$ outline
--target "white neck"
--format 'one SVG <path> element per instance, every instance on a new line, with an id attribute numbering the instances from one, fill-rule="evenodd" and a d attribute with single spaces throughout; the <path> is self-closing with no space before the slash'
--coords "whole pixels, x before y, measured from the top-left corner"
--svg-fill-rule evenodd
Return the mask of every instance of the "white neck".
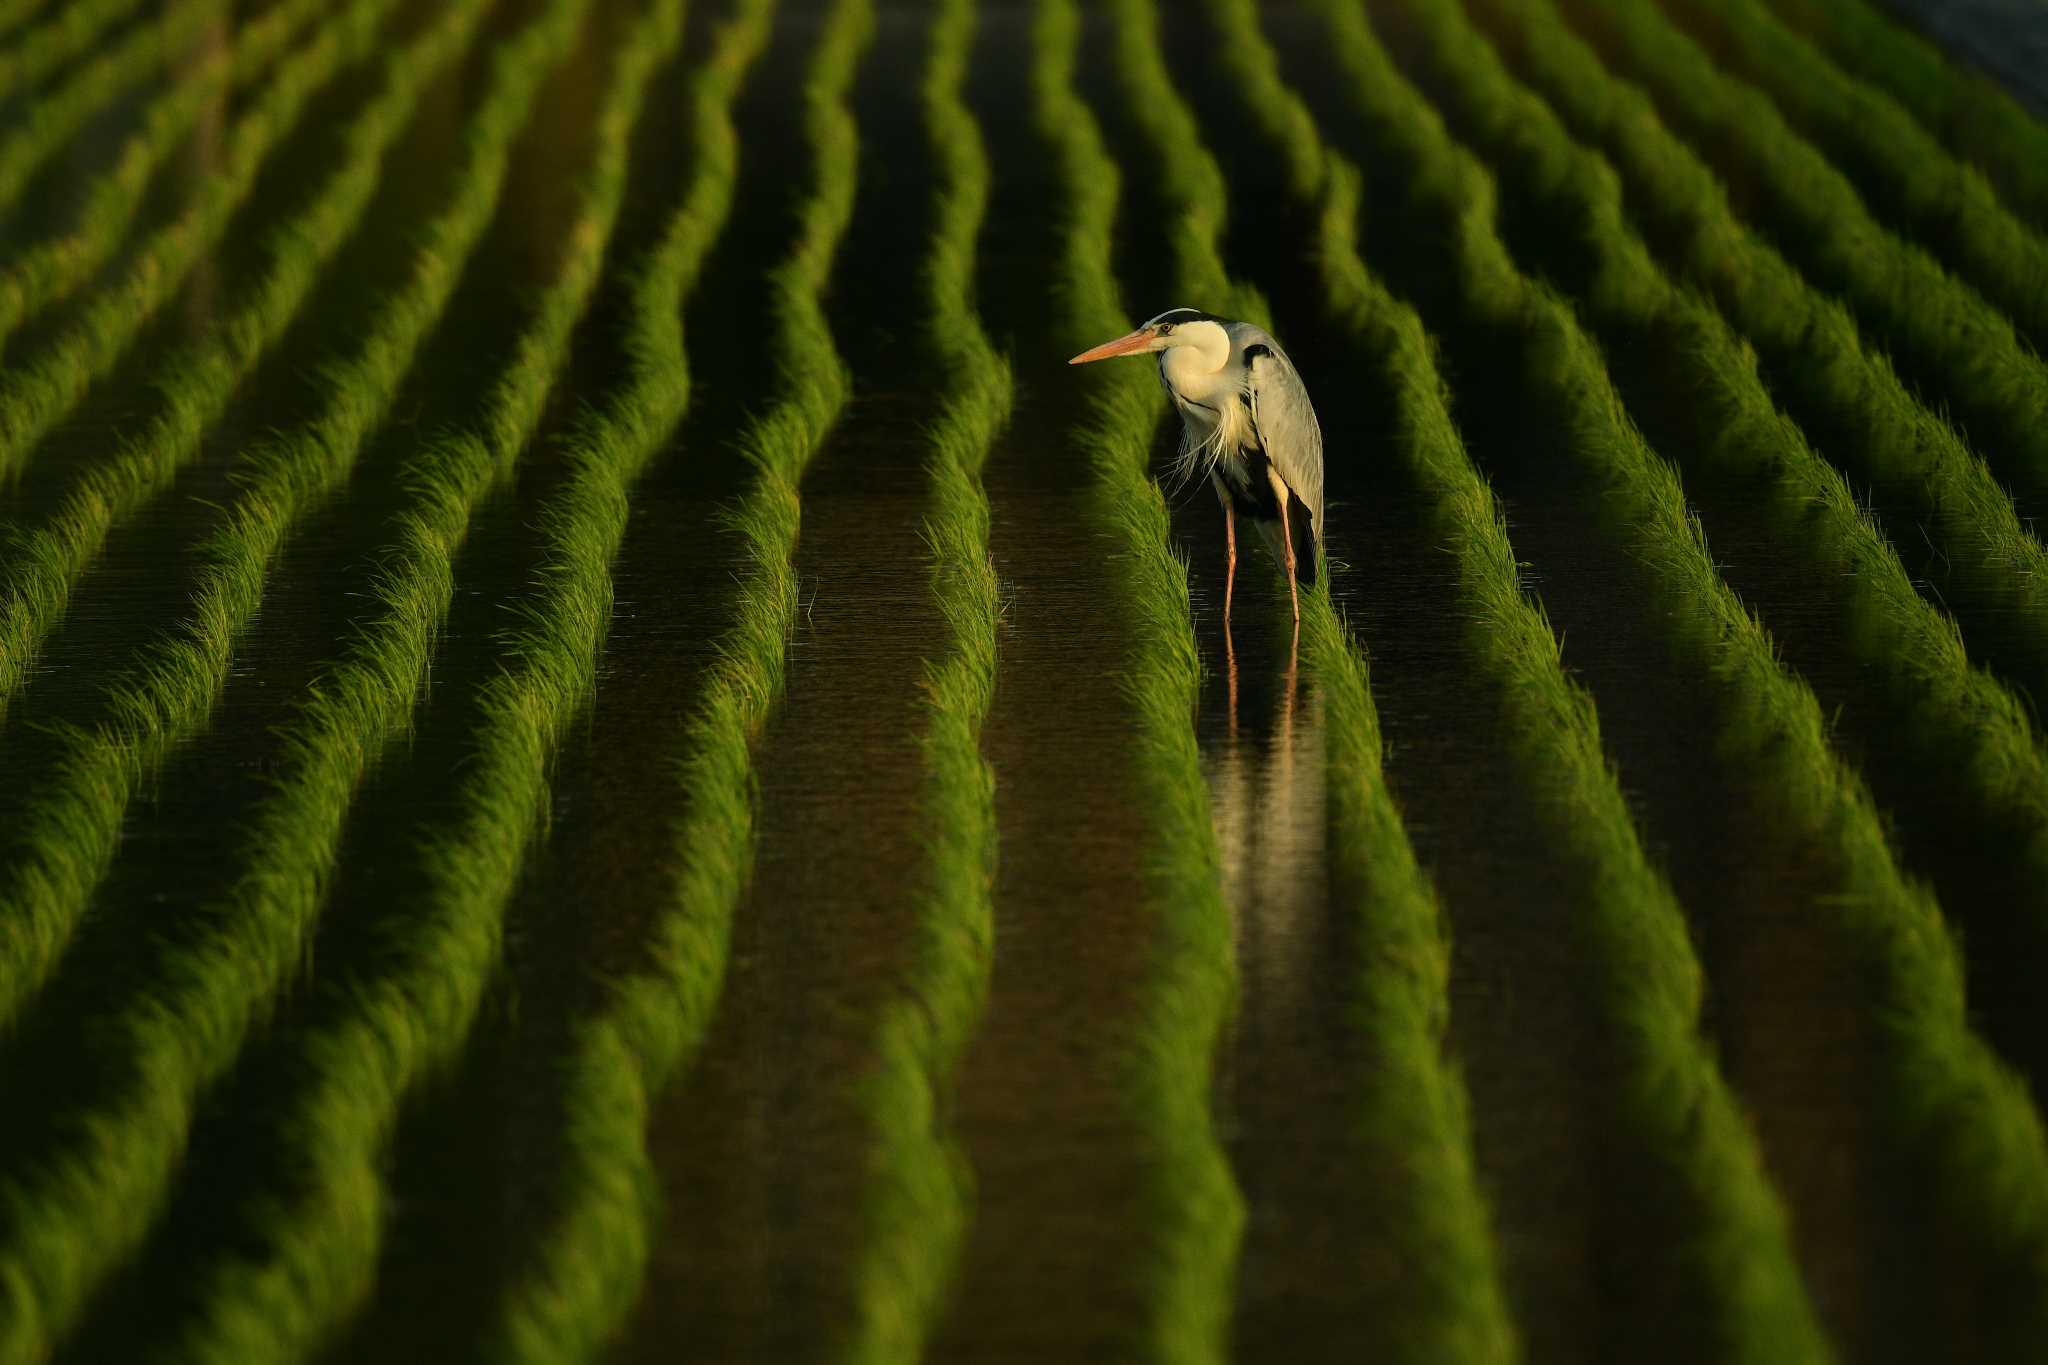
<path id="1" fill-rule="evenodd" d="M 1216 391 L 1224 385 L 1223 372 L 1230 355 L 1230 335 L 1220 326 L 1210 321 L 1183 325 L 1174 332 L 1173 343 L 1161 356 L 1162 370 L 1169 384 L 1183 397 L 1195 402 L 1209 402 Z"/>

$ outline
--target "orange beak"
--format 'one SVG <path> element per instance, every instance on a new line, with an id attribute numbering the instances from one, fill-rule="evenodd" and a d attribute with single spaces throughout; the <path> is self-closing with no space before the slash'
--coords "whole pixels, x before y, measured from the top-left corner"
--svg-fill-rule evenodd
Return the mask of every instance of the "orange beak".
<path id="1" fill-rule="evenodd" d="M 1127 335 L 1097 346 L 1070 359 L 1069 364 L 1078 364 L 1147 351 L 1157 335 L 1155 329 L 1147 327 L 1139 329 Z"/>

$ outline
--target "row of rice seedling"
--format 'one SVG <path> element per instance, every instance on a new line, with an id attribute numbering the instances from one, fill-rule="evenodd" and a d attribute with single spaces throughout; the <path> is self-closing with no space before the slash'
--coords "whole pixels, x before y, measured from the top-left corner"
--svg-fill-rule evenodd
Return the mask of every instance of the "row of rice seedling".
<path id="1" fill-rule="evenodd" d="M 222 338 L 177 362 L 166 393 L 171 405 L 143 436 L 88 472 L 49 522 L 14 539 L 5 570 L 5 600 L 0 602 L 0 706 L 25 677 L 36 648 L 63 615 L 71 591 L 115 526 L 147 504 L 197 452 L 203 430 L 221 411 L 240 379 L 288 324 L 333 251 L 360 216 L 375 189 L 382 154 L 406 123 L 423 87 L 467 45 L 489 0 L 473 0 L 458 7 L 391 62 L 387 87 L 350 128 L 351 156 L 313 205 L 278 229 L 273 269 Z M 0 887 L 14 912 L 0 928 L 0 1023 L 11 1022 L 53 968 L 112 859 L 132 786 L 177 739 L 204 724 L 227 668 L 235 630 L 222 627 L 253 612 L 261 593 L 260 576 L 231 588 L 216 578 L 201 604 L 212 616 L 189 639 L 169 641 L 132 674 L 125 716 L 98 732 L 72 734 L 61 780 L 48 781 L 25 806 L 0 866 Z M 338 414 L 300 434 L 295 449 L 311 452 L 345 425 L 355 441 L 368 430 L 342 393 Z M 292 508 L 310 501 L 310 487 L 280 505 L 253 498 L 273 520 L 258 538 L 273 553 Z M 371 24 L 387 0 L 360 0 L 357 16 Z M 449 288 L 460 259 L 448 266 L 421 288 Z M 427 319 L 407 316 L 398 326 L 423 328 Z M 394 384 L 403 364 L 384 373 Z M 467 211 L 489 215 L 488 202 Z"/>
<path id="2" fill-rule="evenodd" d="M 22 35 L 19 40 L 0 50 L 0 101 L 29 88 L 63 63 L 88 50 L 106 30 L 139 8 L 139 0 L 78 0 L 58 7 L 56 12 Z"/>
<path id="3" fill-rule="evenodd" d="M 268 233 L 262 252 L 270 267 L 205 339 L 166 360 L 158 382 L 164 406 L 143 432 L 124 438 L 112 456 L 88 466 L 49 518 L 31 529 L 12 529 L 6 566 L 0 570 L 0 716 L 24 680 L 38 652 L 67 609 L 71 591 L 98 554 L 111 531 L 151 503 L 199 452 L 204 432 L 221 416 L 240 384 L 284 335 L 333 256 L 360 220 L 379 185 L 384 156 L 408 123 L 422 91 L 445 65 L 466 48 L 491 0 L 465 1 L 387 63 L 382 90 L 352 119 L 343 133 L 344 153 L 338 168 L 310 202 Z M 373 30 L 389 0 L 358 0 L 356 21 Z"/>
<path id="4" fill-rule="evenodd" d="M 1374 1078 L 1356 1120 L 1361 1143 L 1405 1174 L 1413 1195 L 1402 1204 L 1410 1222 L 1385 1234 L 1401 1245 L 1420 1279 L 1405 1281 L 1384 1341 L 1401 1359 L 1510 1361 L 1516 1354 L 1515 1339 L 1498 1274 L 1485 1205 L 1474 1169 L 1463 1085 L 1447 1054 L 1449 946 L 1434 889 L 1420 867 L 1382 773 L 1380 730 L 1364 660 L 1324 586 L 1302 604 L 1307 653 L 1326 703 L 1334 885 L 1356 915 L 1360 938 L 1354 1017 L 1369 1057 L 1361 1069 Z M 1118 71 L 1128 91 L 1128 107 L 1160 164 L 1179 296 L 1265 323 L 1269 311 L 1255 288 L 1229 280 L 1220 250 L 1220 206 L 1227 202 L 1222 171 L 1202 143 L 1194 115 L 1173 84 L 1159 47 L 1158 12 L 1149 0 L 1116 3 Z M 1261 42 L 1253 10 L 1225 10 L 1222 50 L 1234 61 L 1257 62 Z M 1311 124 L 1307 144 L 1284 143 L 1298 192 L 1313 200 L 1322 174 Z"/>
<path id="5" fill-rule="evenodd" d="M 1401 1188 L 1386 1200 L 1402 1214 L 1400 1224 L 1370 1230 L 1400 1256 L 1394 1291 L 1377 1297 L 1376 1359 L 1424 1362 L 1510 1362 L 1520 1355 L 1473 1151 L 1468 1097 L 1448 1045 L 1451 945 L 1442 905 L 1416 856 L 1384 778 L 1380 721 L 1361 648 L 1324 591 L 1303 606 L 1304 651 L 1326 705 L 1331 890 L 1352 916 L 1359 961 L 1351 976 L 1348 1018 L 1369 1059 L 1360 1069 L 1373 1078 L 1353 1118 L 1358 1153 L 1380 1170 L 1398 1171 Z"/>
<path id="6" fill-rule="evenodd" d="M 1638 566 L 1666 624 L 1664 646 L 1699 682 L 1718 726 L 1714 762 L 1745 779 L 1759 821 L 1781 832 L 1827 871 L 1835 891 L 1812 902 L 1873 999 L 1879 1070 L 1895 1147 L 1957 1239 L 2005 1290 L 2000 1326 L 2027 1340 L 2042 1340 L 2048 1281 L 2048 1145 L 2024 1085 L 1970 1028 L 1960 954 L 1931 895 L 1902 874 L 1886 841 L 1883 822 L 1861 781 L 1828 746 L 1826 719 L 1807 686 L 1777 662 L 1768 637 L 1718 575 L 1672 469 L 1654 454 L 1629 422 L 1596 350 L 1561 301 L 1517 271 L 1495 231 L 1494 185 L 1482 166 L 1448 137 L 1433 109 L 1393 70 L 1350 5 L 1332 4 L 1329 34 L 1351 80 L 1350 95 L 1390 149 L 1410 165 L 1411 207 L 1448 228 L 1456 275 L 1450 307 L 1460 329 L 1518 342 L 1532 412 L 1599 481 L 1600 525 Z"/>
<path id="7" fill-rule="evenodd" d="M 94 1137 L 0 1188 L 10 1219 L 0 1253 L 0 1280 L 12 1297 L 0 1360 L 40 1360 L 81 1310 L 96 1284 L 138 1244 L 163 1206 L 201 1094 L 234 1063 L 251 1031 L 301 960 L 353 790 L 383 741 L 402 727 L 451 588 L 447 561 L 481 489 L 531 432 L 575 319 L 593 287 L 623 180 L 621 145 L 628 120 L 619 118 L 605 128 L 613 155 L 593 180 L 583 229 L 572 234 L 560 277 L 542 301 L 513 365 L 493 393 L 483 436 L 432 445 L 417 472 L 418 504 L 400 523 L 401 544 L 378 588 L 386 615 L 361 631 L 285 735 L 289 761 L 251 836 L 250 864 L 211 935 L 164 949 L 147 993 L 112 1003 L 95 1027 L 127 1041 L 141 1064 L 125 1077 L 128 1086 L 66 1121 Z M 561 0 L 499 54 L 496 86 L 482 109 L 456 202 L 429 237 L 448 254 L 425 271 L 459 270 L 468 245 L 493 209 L 509 143 L 551 58 L 573 39 L 579 6 Z M 451 13 L 414 51 L 459 51 L 485 5 Z M 91 772 L 91 760 L 143 762 L 135 744 L 123 754 L 102 738 L 69 771 Z M 621 98 L 634 96 L 652 58 L 636 58 L 618 82 Z M 217 672 L 204 680 L 180 679 L 185 696 L 219 682 Z M 381 341 L 394 349 L 403 343 L 389 317 Z M 446 283 L 415 278 L 416 292 L 446 289 Z M 137 774 L 111 779 L 124 794 Z"/>
<path id="8" fill-rule="evenodd" d="M 988 1003 L 995 936 L 994 882 L 998 845 L 994 771 L 980 752 L 980 732 L 994 700 L 997 677 L 998 581 L 990 550 L 990 507 L 978 474 L 1009 415 L 1013 391 L 1008 361 L 994 350 L 977 316 L 974 289 L 977 238 L 988 204 L 991 168 L 979 128 L 960 97 L 976 26 L 975 0 L 943 0 L 934 17 L 922 92 L 927 128 L 940 169 L 935 229 L 926 268 L 928 346 L 940 363 L 948 391 L 930 434 L 931 507 L 924 531 L 933 553 L 931 586 L 951 633 L 947 654 L 924 665 L 928 726 L 923 737 L 924 782 L 921 803 L 927 879 L 918 892 L 917 954 L 906 990 L 885 1004 L 877 1029 L 877 1070 L 863 1083 L 862 1100 L 876 1137 L 864 1199 L 866 1230 L 856 1288 L 857 1313 L 847 1359 L 908 1364 L 921 1360 L 957 1271 L 972 1212 L 974 1177 L 966 1154 L 947 1122 L 953 1076 Z"/>
<path id="9" fill-rule="evenodd" d="M 1730 73 L 1741 76 L 1766 91 L 1786 118 L 1862 184 L 1869 205 L 1894 219 L 2005 312 L 2037 349 L 2048 342 L 2048 241 L 2005 208 L 1983 175 L 1954 158 L 1889 95 L 1849 78 L 1755 0 L 1705 4 L 1697 0 L 1665 0 Z"/>
<path id="10" fill-rule="evenodd" d="M 239 117 L 228 134 L 220 172 L 207 178 L 178 217 L 149 234 L 119 280 L 97 291 L 81 316 L 35 356 L 10 367 L 0 379 L 0 480 L 17 476 L 42 438 L 83 400 L 94 383 L 109 374 L 142 328 L 176 293 L 192 269 L 225 231 L 231 217 L 248 196 L 269 154 L 290 135 L 310 100 L 344 68 L 366 57 L 394 0 L 358 0 L 280 68 L 251 108 Z"/>
<path id="11" fill-rule="evenodd" d="M 1543 610 L 1522 593 L 1519 568 L 1499 506 L 1465 454 L 1421 320 L 1369 273 L 1356 251 L 1358 172 L 1323 144 L 1312 115 L 1281 81 L 1249 0 L 1213 0 L 1225 53 L 1254 116 L 1289 166 L 1304 205 L 1319 208 L 1318 264 L 1330 311 L 1395 397 L 1399 451 L 1457 568 L 1468 647 L 1504 708 L 1533 809 L 1552 847 L 1571 870 L 1584 912 L 1571 926 L 1620 1071 L 1617 1118 L 1634 1151 L 1658 1167 L 1658 1185 L 1676 1192 L 1692 1244 L 1686 1251 L 1698 1298 L 1721 1334 L 1721 1355 L 1745 1359 L 1825 1359 L 1827 1352 L 1792 1255 L 1786 1215 L 1762 1168 L 1756 1141 L 1702 1034 L 1703 980 L 1681 907 L 1641 844 L 1620 785 L 1602 750 L 1594 700 L 1567 677 Z M 1353 49 L 1347 75 L 1391 89 L 1399 79 L 1350 8 L 1338 5 L 1339 44 Z M 1501 1340 L 1492 1329 L 1474 1336 L 1478 1343 Z"/>
<path id="12" fill-rule="evenodd" d="M 33 173 L 70 140 L 86 121 L 148 75 L 189 50 L 208 27 L 221 21 L 229 0 L 188 0 L 168 6 L 161 15 L 126 32 L 120 39 L 62 78 L 58 86 L 35 97 L 33 115 L 0 143 L 0 210 L 12 210 Z"/>
<path id="13" fill-rule="evenodd" d="M 1178 297 L 1200 301 L 1229 315 L 1269 326 L 1269 308 L 1257 290 L 1229 279 L 1219 246 L 1228 195 L 1222 171 L 1202 143 L 1192 112 L 1175 91 L 1159 49 L 1157 19 L 1148 0 L 1117 0 L 1108 7 L 1116 22 L 1116 70 L 1127 91 L 1127 112 L 1145 136 L 1161 185 L 1167 242 L 1172 258 L 1171 283 Z"/>
<path id="14" fill-rule="evenodd" d="M 93 182 L 74 227 L 17 254 L 0 277 L 0 350 L 19 325 L 90 279 L 111 255 L 128 229 L 157 169 L 198 121 L 202 112 L 231 86 L 243 86 L 263 72 L 307 22 L 327 8 L 326 0 L 287 0 L 237 31 L 232 47 L 207 53 L 197 70 L 168 85 L 143 113 L 143 126 L 124 143 L 113 167 Z"/>
<path id="15" fill-rule="evenodd" d="M 0 0 L 0 40 L 12 40 L 17 37 L 16 30 L 35 17 L 48 0 Z"/>
<path id="16" fill-rule="evenodd" d="M 1979 167 L 1995 182 L 2007 202 L 2037 228 L 2048 227 L 2048 127 L 1986 76 L 1963 69 L 1925 39 L 1865 0 L 1774 0 L 1778 13 L 1820 46 L 1846 70 L 1882 88 L 1908 108 L 1953 151 Z"/>
<path id="17" fill-rule="evenodd" d="M 801 97 L 813 179 L 792 248 L 768 280 L 779 396 L 741 435 L 741 449 L 756 471 L 753 484 L 730 518 L 744 553 L 732 625 L 720 639 L 716 663 L 683 738 L 679 774 L 683 807 L 669 843 L 677 882 L 637 968 L 606 986 L 600 1007 L 574 1023 L 566 1075 L 564 1150 L 551 1182 L 556 1205 L 504 1305 L 493 1358 L 548 1361 L 587 1359 L 615 1336 L 638 1292 L 650 1251 L 660 1194 L 647 1144 L 655 1100 L 704 1041 L 722 988 L 732 924 L 753 858 L 755 783 L 752 749 L 782 690 L 786 643 L 799 614 L 794 552 L 799 527 L 801 477 L 851 396 L 851 377 L 834 344 L 820 300 L 853 210 L 860 143 L 846 100 L 875 21 L 871 0 L 836 0 L 827 13 Z M 698 146 L 706 159 L 643 300 L 637 387 L 611 425 L 593 430 L 588 477 L 577 499 L 587 529 L 579 560 L 600 572 L 623 528 L 625 485 L 688 401 L 688 373 L 674 299 L 693 278 L 730 205 L 736 153 L 728 112 L 738 78 L 766 35 L 769 5 L 746 3 L 698 97 Z M 556 730 L 570 719 L 573 694 L 556 686 L 544 708 Z M 563 612 L 553 638 L 573 638 L 587 627 Z M 594 599 L 580 616 L 593 626 L 602 620 Z M 608 580 L 585 575 L 591 590 L 608 593 Z"/>
<path id="18" fill-rule="evenodd" d="M 1618 179 L 1598 155 L 1574 142 L 1547 105 L 1509 76 L 1487 41 L 1454 7 L 1413 5 L 1440 100 L 1455 103 L 1488 158 L 1536 195 L 1591 257 L 1591 277 L 1581 292 L 1584 311 L 1612 348 L 1646 348 L 1680 358 L 1686 383 L 1663 386 L 1664 401 L 1682 404 L 1694 439 L 1671 454 L 1716 474 L 1734 475 L 1763 508 L 1805 577 L 1831 588 L 1848 627 L 1839 644 L 1853 657 L 1862 689 L 1878 694 L 1889 740 L 1909 754 L 1924 783 L 1990 827 L 2012 832 L 2009 857 L 2026 871 L 2018 883 L 2035 889 L 2010 910 L 2048 947 L 2048 760 L 2023 701 L 1969 660 L 1954 624 L 1917 592 L 1901 563 L 1841 474 L 1816 454 L 1795 425 L 1773 407 L 1750 351 L 1709 304 L 1668 280 L 1627 222 Z"/>
<path id="19" fill-rule="evenodd" d="M 1201 679 L 1184 563 L 1171 545 L 1169 509 L 1146 471 L 1150 439 L 1161 417 L 1154 378 L 1137 365 L 1108 367 L 1087 398 L 1085 420 L 1072 437 L 1094 474 L 1105 517 L 1125 543 L 1131 649 L 1125 685 L 1139 717 L 1139 788 L 1148 794 L 1155 842 L 1147 852 L 1148 914 L 1155 926 L 1156 947 L 1126 1063 L 1133 1112 L 1148 1137 L 1146 1206 L 1151 1248 L 1139 1272 L 1148 1295 L 1148 1319 L 1137 1327 L 1133 1350 L 1144 1358 L 1166 1361 L 1220 1361 L 1226 1349 L 1231 1289 L 1245 1211 L 1210 1114 L 1211 1081 L 1221 1032 L 1234 1003 L 1236 974 L 1229 913 L 1221 898 L 1216 847 L 1192 724 Z M 1066 311 L 1060 327 L 1075 349 L 1129 327 L 1111 267 L 1111 239 L 1122 175 L 1102 144 L 1094 119 L 1071 89 L 1080 18 L 1071 0 L 1043 0 L 1034 30 L 1036 121 L 1055 151 L 1066 196 L 1061 273 Z"/>
<path id="20" fill-rule="evenodd" d="M 265 1257 L 232 1257 L 206 1274 L 220 1314 L 202 1327 L 217 1359 L 229 1359 L 231 1341 L 281 1320 L 308 1324 L 282 1340 L 317 1340 L 369 1292 L 389 1200 L 382 1164 L 403 1103 L 458 1061 L 498 965 L 506 905 L 546 811 L 547 771 L 563 735 L 588 698 L 610 605 L 610 560 L 623 535 L 632 480 L 673 429 L 687 393 L 675 307 L 716 226 L 697 213 L 729 192 L 731 163 L 714 161 L 656 254 L 635 268 L 631 383 L 578 425 L 561 452 L 568 475 L 542 509 L 545 544 L 535 599 L 518 606 L 522 623 L 502 638 L 502 668 L 482 686 L 454 824 L 429 834 L 420 846 L 417 902 L 372 966 L 336 982 L 323 1012 L 289 1043 L 294 1070 L 308 1079 L 278 1121 L 306 1165 L 284 1205 L 258 1204 L 270 1229 Z M 615 159 L 655 70 L 680 36 L 680 3 L 658 4 L 622 37 L 599 122 L 606 138 L 602 192 L 614 197 L 626 167 Z M 562 1340 L 531 1336 L 538 1321 L 558 1325 L 579 1289 L 602 1277 L 601 1256 L 531 1299 L 514 1290 L 494 1336 L 491 1359 L 556 1358 Z M 712 66 L 743 65 L 753 39 L 726 31 Z M 550 35 L 527 54 L 565 46 L 569 5 L 550 14 Z M 588 216 L 571 233 L 585 253 L 605 235 Z M 520 366 L 528 383 L 543 381 L 528 351 Z M 550 1258 L 560 1246 L 550 1237 L 536 1252 Z M 495 415 L 496 439 L 510 436 L 502 415 Z M 435 604 L 446 605 L 446 583 L 437 583 Z"/>
<path id="21" fill-rule="evenodd" d="M 1702 285 L 1733 324 L 1769 363 L 1773 390 L 1851 476 L 1872 482 L 1883 496 L 1926 515 L 1965 620 L 1984 620 L 2007 647 L 1999 652 L 1999 667 L 2034 696 L 2048 695 L 2048 551 L 2023 527 L 2010 498 L 1950 425 L 1914 398 L 1876 347 L 1861 338 L 1848 310 L 1805 282 L 1791 265 L 1737 221 L 1722 187 L 1698 156 L 1662 125 L 1643 93 L 1611 78 L 1597 57 L 1548 6 L 1517 0 L 1486 0 L 1477 8 L 1507 55 L 1575 133 L 1605 152 L 1620 173 L 1637 220 L 1677 271 Z"/>
<path id="22" fill-rule="evenodd" d="M 1789 126 L 1764 94 L 1720 72 L 1704 50 L 1643 1 L 1577 9 L 1572 14 L 1611 63 L 1643 83 L 1666 124 L 1690 137 L 1727 177 L 1755 196 L 1761 225 L 1821 288 L 1839 292 L 1921 383 L 1939 390 L 2004 479 L 2031 493 L 2048 492 L 2048 367 L 2015 332 L 2014 322 L 1921 251 L 1877 223 L 1845 176 Z"/>

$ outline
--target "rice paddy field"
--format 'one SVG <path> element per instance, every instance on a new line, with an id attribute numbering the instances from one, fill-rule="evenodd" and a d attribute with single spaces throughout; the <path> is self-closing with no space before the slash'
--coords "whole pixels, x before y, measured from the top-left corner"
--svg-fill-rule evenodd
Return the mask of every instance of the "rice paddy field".
<path id="1" fill-rule="evenodd" d="M 0 1365 L 84 1362 L 1904 1362 L 2048 1360 L 2048 744 L 2048 361 L 2048 123 L 1862 0 L 0 0 Z M 1327 561 L 1296 623 L 1264 548 L 1247 550 L 1227 631 L 1220 509 L 1170 474 L 1176 431 L 1149 361 L 1068 368 L 1065 358 L 1176 305 L 1269 325 L 1304 375 L 1327 441 Z"/>

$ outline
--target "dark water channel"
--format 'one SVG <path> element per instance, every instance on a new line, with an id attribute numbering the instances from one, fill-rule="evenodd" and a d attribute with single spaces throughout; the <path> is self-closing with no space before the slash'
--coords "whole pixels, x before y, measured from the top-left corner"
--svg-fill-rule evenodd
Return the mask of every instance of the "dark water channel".
<path id="1" fill-rule="evenodd" d="M 912 6 L 885 6 L 852 99 L 861 139 L 861 174 L 853 222 L 840 248 L 827 308 L 836 343 L 855 374 L 855 398 L 805 472 L 797 561 L 802 607 L 788 653 L 786 691 L 756 752 L 760 783 L 758 850 L 749 889 L 737 911 L 724 995 L 699 1062 L 658 1113 L 652 1147 L 664 1182 L 669 1227 L 625 1358 L 668 1359 L 680 1338 L 704 1361 L 822 1358 L 850 1315 L 851 1261 L 860 1242 L 866 1123 L 850 1080 L 871 1067 L 875 1012 L 906 966 L 907 933 L 916 911 L 922 660 L 945 631 L 930 597 L 920 535 L 925 506 L 920 425 L 934 415 L 936 398 L 912 358 L 924 354 L 919 268 L 933 189 L 914 88 L 901 77 L 919 66 L 927 16 Z M 806 60 L 816 31 L 785 16 L 775 42 L 793 58 Z M 742 193 L 776 193 L 773 174 L 747 177 Z M 754 164 L 802 167 L 802 158 L 769 155 Z M 767 81 L 765 99 L 790 86 Z"/>

